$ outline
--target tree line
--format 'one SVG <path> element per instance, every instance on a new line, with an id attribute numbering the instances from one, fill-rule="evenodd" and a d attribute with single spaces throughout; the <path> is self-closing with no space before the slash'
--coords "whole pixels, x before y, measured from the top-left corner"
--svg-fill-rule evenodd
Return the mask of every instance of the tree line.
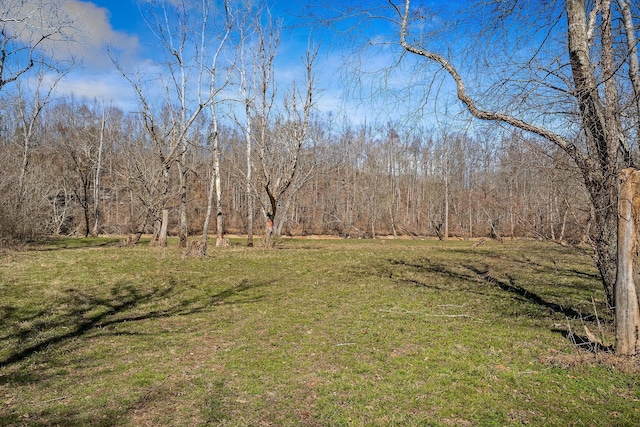
<path id="1" fill-rule="evenodd" d="M 403 127 L 401 123 L 356 124 L 330 113 L 313 113 L 299 155 L 298 171 L 277 203 L 278 214 L 273 225 L 275 236 L 321 234 L 355 238 L 370 238 L 382 236 L 490 238 L 525 237 L 574 242 L 585 240 L 590 212 L 585 192 L 575 171 L 564 156 L 537 140 L 521 135 L 484 132 L 476 134 Z M 169 212 L 168 234 L 178 235 L 181 186 L 178 167 L 169 171 L 166 189 L 163 166 L 139 113 L 128 113 L 100 102 L 72 98 L 53 101 L 41 112 L 25 151 L 23 115 L 26 103 L 7 98 L 3 104 L 0 144 L 2 148 L 1 228 L 4 239 L 32 239 L 41 235 L 152 234 L 165 206 Z M 218 129 L 220 164 L 218 172 L 210 167 L 215 157 L 206 120 L 198 120 L 185 137 L 188 146 L 180 165 L 186 171 L 188 234 L 196 237 L 203 231 L 211 178 L 219 174 L 224 233 L 248 234 L 247 213 L 250 209 L 263 230 L 269 219 L 262 205 L 249 197 L 245 188 L 260 189 L 259 176 L 247 181 L 246 139 L 241 125 L 221 124 Z M 284 132 L 276 121 L 266 129 L 270 133 Z M 255 151 L 249 161 L 260 165 L 262 155 Z M 275 158 L 268 166 L 278 166 Z"/>
<path id="2" fill-rule="evenodd" d="M 385 236 L 490 237 L 531 237 L 575 242 L 585 239 L 589 213 L 584 191 L 563 155 L 530 136 L 503 132 L 456 132 L 393 121 L 381 123 L 355 123 L 345 114 L 317 111 L 316 59 L 319 47 L 310 44 L 301 56 L 298 77 L 284 88 L 275 70 L 282 28 L 265 5 L 247 4 L 235 10 L 229 2 L 200 2 L 145 2 L 140 5 L 159 48 L 160 59 L 153 74 L 120 62 L 116 51 L 106 50 L 115 66 L 137 97 L 137 108 L 127 112 L 102 100 L 58 96 L 54 88 L 76 64 L 52 60 L 43 53 L 36 63 L 25 62 L 23 71 L 31 80 L 15 80 L 15 85 L 3 87 L 0 120 L 1 168 L 0 233 L 5 241 L 32 239 L 41 235 L 152 234 L 152 243 L 164 246 L 168 235 L 180 235 L 180 246 L 187 247 L 187 238 L 199 236 L 199 252 L 205 254 L 208 234 L 215 231 L 217 245 L 225 245 L 225 233 L 246 234 L 251 246 L 254 233 L 264 236 L 267 246 L 279 235 L 324 234 L 358 238 Z M 13 20 L 6 19 L 4 45 L 18 53 L 26 46 L 18 37 L 10 38 Z M 3 70 L 10 70 L 11 56 L 5 56 Z M 33 54 L 39 54 L 38 46 L 31 46 Z"/>

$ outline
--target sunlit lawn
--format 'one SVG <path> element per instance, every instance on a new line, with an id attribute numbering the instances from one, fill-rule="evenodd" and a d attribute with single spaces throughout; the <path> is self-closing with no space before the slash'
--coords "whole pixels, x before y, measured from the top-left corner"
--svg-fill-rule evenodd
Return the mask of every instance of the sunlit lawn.
<path id="1" fill-rule="evenodd" d="M 572 342 L 584 334 L 583 323 L 600 335 L 594 313 L 603 325 L 605 344 L 612 344 L 610 316 L 588 251 L 537 242 L 492 242 L 476 247 L 469 241 L 283 239 L 274 250 L 244 248 L 239 240 L 226 249 L 212 248 L 206 258 L 184 257 L 178 248 L 120 247 L 110 239 L 77 239 L 44 243 L 33 250 L 0 253 L 0 425 L 182 426 L 209 425 L 249 426 L 402 425 L 640 425 L 640 378 L 637 360 L 621 360 Z"/>

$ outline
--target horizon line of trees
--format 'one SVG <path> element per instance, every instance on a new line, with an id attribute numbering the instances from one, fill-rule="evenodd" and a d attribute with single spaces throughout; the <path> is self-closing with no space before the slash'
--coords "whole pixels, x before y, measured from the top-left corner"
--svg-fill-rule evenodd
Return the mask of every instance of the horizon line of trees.
<path id="1" fill-rule="evenodd" d="M 317 113 L 312 116 L 299 157 L 299 168 L 284 196 L 277 201 L 280 214 L 273 224 L 273 236 L 319 234 L 363 238 L 382 236 L 486 237 L 500 239 L 507 237 L 527 237 L 575 243 L 585 241 L 591 212 L 579 175 L 561 152 L 524 135 L 481 132 L 477 135 L 429 129 L 404 128 L 400 123 L 354 124 L 345 117 Z M 163 181 L 163 164 L 154 151 L 140 115 L 86 100 L 65 99 L 47 104 L 30 133 L 28 173 L 23 176 L 24 131 L 19 112 L 20 104 L 5 100 L 5 109 L 0 112 L 1 181 L 0 192 L 0 234 L 5 242 L 32 239 L 42 235 L 114 235 L 158 232 L 153 226 L 161 215 L 163 196 L 169 213 L 168 234 L 178 235 L 181 185 L 178 177 Z M 264 227 L 268 218 L 261 214 L 261 206 L 247 198 L 246 185 L 258 189 L 260 176 L 247 183 L 246 143 L 241 125 L 219 124 L 220 181 L 223 187 L 221 204 L 226 233 L 248 234 L 247 213 L 249 208 Z M 186 170 L 188 235 L 193 237 L 203 232 L 213 154 L 205 118 L 196 122 L 187 136 L 189 146 L 181 165 Z M 275 135 L 280 130 L 275 120 L 266 131 Z M 259 163 L 259 154 L 254 151 L 250 162 Z M 23 186 L 22 196 L 15 194 Z M 168 171 L 177 176 L 178 169 Z"/>
<path id="2" fill-rule="evenodd" d="M 503 130 L 465 132 L 412 126 L 398 122 L 354 124 L 348 116 L 316 111 L 316 58 L 319 48 L 311 43 L 301 57 L 300 69 L 286 71 L 297 77 L 283 84 L 275 69 L 282 24 L 271 16 L 267 5 L 248 2 L 240 5 L 211 0 L 177 3 L 158 0 L 140 5 L 149 29 L 157 38 L 159 60 L 152 74 L 120 62 L 115 51 L 107 50 L 112 63 L 137 96 L 138 111 L 128 113 L 98 100 L 57 97 L 56 86 L 77 65 L 70 61 L 57 61 L 31 46 L 39 61 L 26 63 L 14 80 L 3 77 L 0 113 L 0 239 L 6 242 L 26 240 L 45 235 L 152 234 L 153 245 L 165 246 L 168 234 L 179 235 L 182 248 L 187 248 L 190 236 L 199 254 L 206 255 L 208 234 L 216 232 L 216 246 L 225 246 L 225 232 L 247 234 L 247 245 L 253 245 L 254 217 L 268 247 L 280 235 L 328 234 L 348 237 L 407 236 L 468 237 L 530 237 L 572 242 L 586 241 L 593 212 L 579 171 L 562 150 L 539 137 Z M 29 14 L 2 20 L 6 56 L 0 59 L 3 72 L 30 58 L 24 57 L 23 26 L 11 27 L 29 18 Z M 65 25 L 74 26 L 74 20 L 64 18 Z"/>

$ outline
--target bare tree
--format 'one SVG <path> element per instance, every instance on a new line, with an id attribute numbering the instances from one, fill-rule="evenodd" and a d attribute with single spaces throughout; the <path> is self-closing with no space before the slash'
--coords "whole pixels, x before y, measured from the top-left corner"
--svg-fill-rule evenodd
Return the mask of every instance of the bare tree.
<path id="1" fill-rule="evenodd" d="M 273 246 L 274 225 L 283 196 L 291 188 L 294 178 L 299 171 L 300 158 L 307 134 L 312 107 L 315 84 L 313 70 L 317 49 L 309 49 L 304 59 L 305 73 L 305 93 L 301 95 L 294 81 L 290 91 L 283 99 L 283 112 L 277 116 L 274 122 L 269 119 L 275 96 L 272 67 L 276 44 L 271 44 L 271 49 L 263 49 L 259 70 L 259 104 L 257 114 L 258 123 L 257 150 L 258 168 L 257 187 L 258 197 L 265 220 L 264 243 L 268 248 Z M 269 42 L 261 37 L 262 43 Z"/>
<path id="2" fill-rule="evenodd" d="M 35 128 L 40 119 L 44 107 L 52 101 L 54 90 L 61 78 L 74 67 L 74 58 L 61 59 L 54 54 L 58 43 L 72 42 L 67 32 L 75 26 L 75 18 L 67 15 L 59 2 L 29 2 L 14 0 L 8 0 L 0 3 L 0 91 L 6 91 L 10 84 L 15 84 L 17 92 L 13 94 L 19 101 L 20 130 L 22 146 L 21 159 L 21 167 L 17 184 L 17 194 L 13 194 L 12 215 L 22 217 L 20 228 L 13 228 L 16 232 L 20 229 L 24 230 L 27 225 L 24 221 L 33 213 L 24 212 L 28 177 L 31 164 L 31 154 Z M 33 74 L 33 87 L 24 81 Z"/>
<path id="3" fill-rule="evenodd" d="M 207 200 L 207 208 L 202 233 L 202 238 L 200 246 L 200 255 L 206 255 L 210 220 L 213 212 L 214 199 L 216 206 L 216 247 L 226 246 L 226 240 L 224 236 L 224 229 L 222 191 L 221 151 L 219 133 L 219 125 L 217 109 L 218 105 L 217 97 L 229 83 L 231 67 L 226 68 L 222 83 L 218 83 L 218 75 L 221 71 L 219 64 L 220 56 L 232 30 L 233 18 L 230 14 L 229 5 L 225 2 L 225 18 L 219 41 L 211 60 L 208 70 L 210 74 L 209 93 L 210 105 L 210 130 L 208 138 L 212 148 L 212 167 Z M 205 46 L 201 46 L 201 52 L 205 52 Z M 206 39 L 203 34 L 203 44 Z"/>
<path id="4" fill-rule="evenodd" d="M 18 112 L 20 119 L 20 129 L 22 144 L 22 165 L 19 178 L 17 198 L 15 206 L 16 212 L 21 210 L 25 196 L 27 175 L 29 171 L 31 152 L 34 136 L 35 129 L 43 111 L 54 99 L 53 94 L 59 82 L 70 70 L 69 68 L 60 73 L 51 70 L 44 64 L 38 64 L 37 68 L 37 72 L 31 88 L 26 88 L 20 82 L 16 82 L 19 106 Z"/>
<path id="5" fill-rule="evenodd" d="M 506 9 L 500 1 L 493 5 L 494 15 L 503 20 L 517 16 L 527 16 L 532 26 L 545 24 L 546 35 L 538 49 L 521 51 L 510 45 L 511 51 L 532 52 L 529 60 L 522 64 L 511 58 L 511 65 L 504 76 L 493 75 L 490 81 L 498 83 L 482 93 L 477 83 L 470 92 L 463 76 L 452 60 L 428 47 L 429 42 L 414 30 L 427 19 L 423 13 L 412 13 L 410 0 L 406 0 L 402 6 L 389 1 L 397 12 L 400 35 L 399 42 L 404 50 L 440 67 L 452 78 L 457 89 L 457 96 L 469 113 L 478 119 L 500 123 L 534 134 L 551 142 L 565 152 L 575 163 L 581 172 L 594 208 L 594 226 L 590 237 L 596 254 L 596 264 L 600 272 L 609 304 L 612 309 L 623 306 L 619 298 L 630 298 L 632 295 L 621 296 L 616 293 L 617 231 L 618 214 L 617 209 L 618 192 L 617 177 L 622 167 L 634 163 L 629 141 L 634 129 L 624 125 L 625 117 L 633 117 L 632 122 L 638 123 L 638 96 L 628 100 L 620 98 L 621 88 L 630 87 L 638 94 L 637 59 L 635 28 L 629 2 L 566 0 L 564 7 L 555 8 L 556 2 L 535 10 L 529 5 L 518 4 Z M 555 105 L 564 108 L 554 113 L 556 122 L 540 120 L 547 115 L 539 113 L 542 104 L 537 102 L 538 115 L 526 110 L 531 105 L 536 95 L 555 101 Z M 640 346 L 637 333 L 633 344 L 617 343 L 620 353 L 635 353 Z M 564 45 L 559 43 L 553 30 L 560 28 L 558 16 L 564 16 L 566 28 Z M 572 130 L 579 126 L 579 132 L 561 134 L 558 121 L 569 117 L 568 129 Z M 542 52 L 550 43 L 558 41 L 553 47 L 566 46 L 566 51 L 560 53 L 556 51 Z M 617 32 L 613 22 L 621 17 L 626 31 Z M 640 324 L 616 327 L 640 329 Z M 511 89 L 516 96 L 507 97 L 508 92 L 497 91 Z M 503 94 L 502 103 L 495 97 L 487 98 L 492 95 Z M 510 112 L 520 110 L 523 119 Z M 490 35 L 489 28 L 483 27 L 484 35 Z M 623 46 L 613 40 L 625 39 Z M 495 20 L 496 27 L 505 28 Z M 625 79 L 624 70 L 629 72 Z"/>
<path id="6" fill-rule="evenodd" d="M 256 21 L 257 45 L 253 70 L 253 93 L 255 105 L 247 115 L 247 123 L 248 135 L 254 134 L 253 129 L 248 128 L 253 125 L 251 117 L 255 115 L 255 125 L 257 129 L 255 137 L 257 148 L 256 152 L 259 159 L 257 183 L 257 189 L 251 188 L 260 203 L 265 219 L 264 245 L 268 247 L 272 246 L 273 219 L 268 217 L 267 208 L 273 204 L 274 211 L 278 209 L 276 198 L 263 201 L 263 188 L 271 185 L 269 168 L 272 159 L 266 157 L 273 147 L 269 139 L 270 120 L 276 94 L 273 64 L 276 57 L 276 53 L 280 40 L 280 26 L 275 26 L 269 14 L 267 28 L 262 24 L 260 16 Z M 253 141 L 249 141 L 247 148 L 248 173 L 252 173 L 253 169 Z M 264 189 L 268 199 L 269 197 L 269 190 Z M 247 178 L 248 186 L 254 183 Z M 253 228 L 253 216 L 251 212 L 251 225 Z"/>
<path id="7" fill-rule="evenodd" d="M 164 73 L 154 76 L 155 82 L 159 82 L 164 94 L 155 93 L 153 86 L 140 75 L 137 78 L 120 66 L 115 58 L 111 57 L 122 75 L 131 85 L 138 96 L 143 122 L 148 135 L 155 147 L 157 157 L 163 168 L 162 212 L 155 245 L 166 246 L 167 242 L 169 215 L 169 194 L 172 166 L 177 164 L 179 180 L 179 223 L 180 247 L 187 247 L 188 228 L 187 219 L 187 180 L 190 171 L 185 163 L 185 157 L 189 144 L 189 133 L 196 120 L 212 101 L 215 91 L 203 92 L 203 81 L 208 64 L 202 62 L 206 56 L 200 49 L 208 46 L 208 16 L 214 2 L 207 0 L 202 2 L 186 1 L 175 2 L 167 0 L 156 0 L 146 3 L 147 9 L 143 12 L 149 28 L 156 37 L 165 56 Z M 155 108 L 157 99 L 161 100 L 161 109 Z"/>
<path id="8" fill-rule="evenodd" d="M 0 6 L 0 91 L 5 86 L 16 81 L 39 64 L 54 69 L 63 65 L 63 69 L 69 69 L 68 64 L 64 66 L 65 62 L 55 58 L 52 50 L 58 42 L 71 42 L 66 33 L 76 25 L 75 18 L 65 14 L 60 1 L 44 2 L 26 2 L 22 0 L 4 0 Z"/>
<path id="9" fill-rule="evenodd" d="M 98 236 L 100 228 L 100 194 L 103 159 L 104 144 L 106 135 L 107 123 L 109 119 L 109 111 L 103 104 L 102 107 L 99 129 L 98 138 L 97 157 L 95 167 L 93 187 L 93 210 L 94 222 L 91 234 L 94 236 Z"/>
<path id="10" fill-rule="evenodd" d="M 249 80 L 247 73 L 249 66 L 246 61 L 245 54 L 245 48 L 249 44 L 250 32 L 247 25 L 249 21 L 248 16 L 244 16 L 239 25 L 240 38 L 238 47 L 239 65 L 238 69 L 239 75 L 238 87 L 244 108 L 245 118 L 243 128 L 245 140 L 245 150 L 246 172 L 244 173 L 245 185 L 245 193 L 247 201 L 247 247 L 253 247 L 253 227 L 254 223 L 253 212 L 254 208 L 253 203 L 253 190 L 252 186 L 253 174 L 253 164 L 251 159 L 253 151 L 253 134 L 252 111 L 256 96 L 255 89 Z M 263 57 L 264 43 L 258 43 L 258 50 L 255 56 L 253 68 L 253 75 L 256 76 L 257 63 Z M 257 33 L 261 34 L 261 28 L 259 18 L 256 23 L 258 29 Z"/>

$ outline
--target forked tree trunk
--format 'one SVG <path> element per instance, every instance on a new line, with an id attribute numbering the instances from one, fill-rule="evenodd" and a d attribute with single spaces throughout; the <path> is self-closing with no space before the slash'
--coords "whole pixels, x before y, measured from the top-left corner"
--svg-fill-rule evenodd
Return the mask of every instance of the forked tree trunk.
<path id="1" fill-rule="evenodd" d="M 221 247 L 228 246 L 228 241 L 224 236 L 224 232 L 222 196 L 221 169 L 220 165 L 221 161 L 219 150 L 219 143 L 217 129 L 217 123 L 215 119 L 212 125 L 213 129 L 211 137 L 213 146 L 212 167 L 212 172 L 209 184 L 207 203 L 207 209 L 203 226 L 199 255 L 205 256 L 208 248 L 207 242 L 210 223 L 213 212 L 215 198 L 216 210 L 216 227 L 217 231 L 216 246 Z"/>
<path id="2" fill-rule="evenodd" d="M 620 189 L 618 206 L 619 212 L 618 237 L 617 277 L 615 289 L 615 303 L 616 353 L 622 355 L 635 355 L 640 347 L 639 337 L 640 325 L 640 312 L 636 282 L 633 277 L 639 272 L 637 251 L 638 239 L 637 229 L 640 224 L 640 195 L 636 195 L 640 189 L 640 171 L 629 168 L 622 171 L 620 175 Z"/>

